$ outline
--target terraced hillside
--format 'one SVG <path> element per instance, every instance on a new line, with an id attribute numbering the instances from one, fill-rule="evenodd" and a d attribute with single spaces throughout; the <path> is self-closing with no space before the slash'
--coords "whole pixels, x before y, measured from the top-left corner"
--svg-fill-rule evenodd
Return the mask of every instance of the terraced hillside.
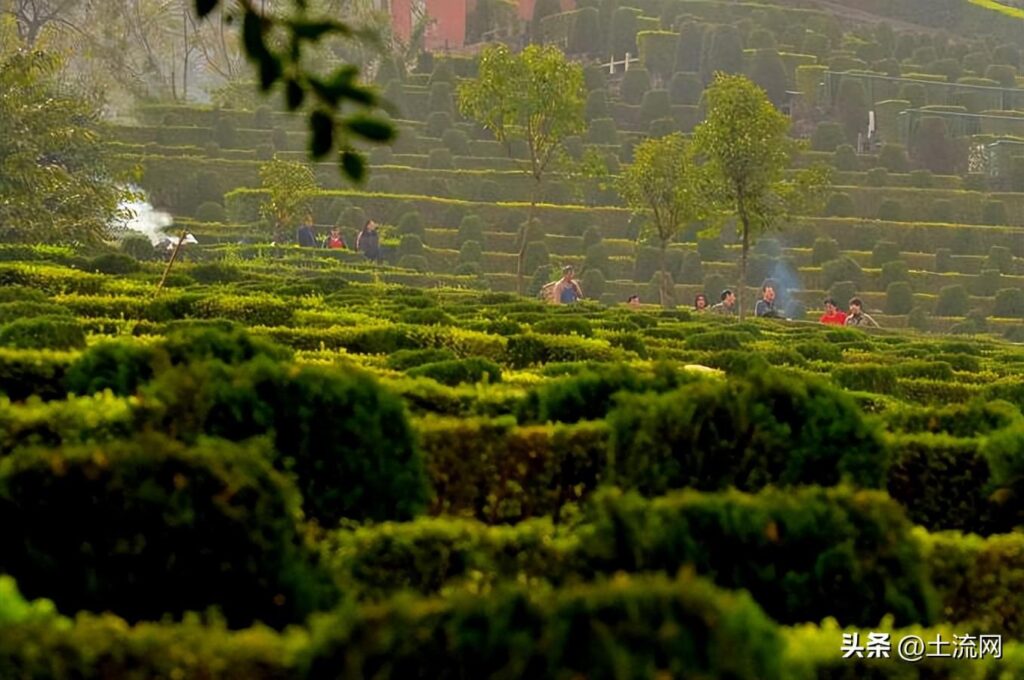
<path id="1" fill-rule="evenodd" d="M 608 17 L 591 7 L 543 18 L 543 36 L 588 60 L 588 132 L 564 141 L 569 159 L 544 186 L 539 223 L 523 234 L 532 181 L 520 168 L 526 150 L 513 144 L 510 155 L 487 132 L 458 114 L 456 90 L 475 68 L 472 58 L 434 57 L 409 74 L 383 67 L 377 79 L 399 111 L 397 144 L 373 151 L 374 174 L 366 188 L 344 187 L 332 163 L 314 168 L 321 188 L 313 204 L 320 235 L 338 224 L 350 245 L 366 217 L 383 222 L 388 263 L 419 272 L 474 277 L 472 285 L 495 291 L 513 291 L 520 239 L 527 238 L 528 270 L 535 291 L 562 262 L 586 267 L 585 293 L 610 305 L 634 294 L 653 300 L 656 251 L 637 239 L 641 224 L 623 208 L 613 182 L 640 139 L 677 130 L 690 131 L 701 118 L 701 91 L 712 69 L 748 72 L 794 118 L 793 131 L 807 140 L 796 166 L 825 162 L 835 169 L 833 190 L 822 215 L 797 220 L 762 241 L 745 283 L 754 290 L 768 276 L 780 281 L 792 318 L 813 319 L 825 294 L 844 301 L 857 293 L 886 327 L 912 326 L 937 331 L 990 331 L 1020 338 L 1024 207 L 1017 81 L 1020 49 L 977 32 L 920 34 L 842 21 L 825 11 L 762 5 L 689 0 L 618 9 Z M 149 105 L 138 110 L 138 125 L 112 128 L 113 147 L 127 166 L 142 165 L 142 186 L 200 240 L 204 258 L 248 256 L 252 249 L 236 245 L 270 241 L 270 229 L 259 225 L 260 167 L 271 156 L 300 161 L 305 153 L 304 121 L 263 108 L 252 112 Z M 738 285 L 734 265 L 739 251 L 731 234 L 703 241 L 696 224 L 671 246 L 670 265 L 678 305 Z M 610 75 L 595 64 L 630 51 L 641 56 L 639 65 Z M 603 170 L 583 176 L 572 161 L 600 159 Z M 612 37 L 607 53 L 591 51 L 604 30 Z"/>
<path id="2" fill-rule="evenodd" d="M 307 161 L 306 120 L 266 106 L 248 110 L 149 102 L 101 130 L 114 167 L 136 170 L 151 203 L 174 216 L 167 236 L 194 235 L 171 259 L 146 236 L 122 230 L 93 245 L 61 237 L 0 247 L 0 678 L 691 678 L 731 680 L 997 680 L 1024 677 L 1024 170 L 1019 36 L 981 3 L 952 0 L 830 3 L 634 0 L 580 3 L 539 2 L 528 31 L 587 64 L 587 130 L 569 139 L 534 211 L 522 145 L 505 146 L 458 112 L 458 87 L 478 72 L 473 54 L 422 54 L 413 70 L 385 60 L 375 78 L 395 106 L 396 143 L 372 148 L 369 184 L 344 184 L 334 163 L 309 165 L 318 186 L 307 194 L 318 238 L 337 225 L 349 247 L 368 218 L 381 222 L 382 263 L 346 249 L 301 247 L 268 220 L 267 163 Z M 722 70 L 747 73 L 790 118 L 800 144 L 791 173 L 823 162 L 833 168 L 824 208 L 756 238 L 744 282 L 738 280 L 739 240 L 692 223 L 667 247 L 672 299 L 659 306 L 659 251 L 617 193 L 617 181 L 644 139 L 692 130 L 705 117 L 704 87 Z M 746 286 L 748 302 L 767 279 L 776 284 L 787 319 L 737 318 L 692 310 L 693 297 Z M 861 298 L 880 329 L 827 326 L 817 322 L 823 297 Z M 535 296 L 569 262 L 581 273 L 583 302 L 551 306 Z M 519 252 L 524 252 L 529 295 L 515 295 Z M 602 65 L 638 54 L 625 73 Z"/>

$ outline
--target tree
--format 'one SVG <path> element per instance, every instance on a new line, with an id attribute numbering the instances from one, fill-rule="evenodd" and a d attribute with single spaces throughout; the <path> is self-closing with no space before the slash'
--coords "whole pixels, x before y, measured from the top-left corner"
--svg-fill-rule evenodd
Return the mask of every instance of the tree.
<path id="1" fill-rule="evenodd" d="M 258 68 L 261 90 L 268 92 L 278 83 L 283 83 L 288 109 L 295 111 L 307 103 L 311 136 L 310 155 L 314 160 L 321 160 L 337 147 L 341 171 L 356 182 L 365 179 L 365 156 L 352 145 L 353 140 L 388 142 L 394 138 L 395 130 L 391 124 L 371 114 L 382 103 L 375 90 L 359 81 L 359 67 L 345 62 L 328 75 L 321 75 L 310 67 L 303 55 L 327 36 L 353 36 L 370 37 L 325 11 L 318 16 L 310 16 L 307 0 L 292 0 L 290 11 L 268 9 L 256 0 L 231 0 L 241 15 L 241 42 L 248 59 Z M 228 7 L 228 0 L 194 0 L 196 13 L 202 20 L 208 17 L 219 7 Z M 345 104 L 356 105 L 357 111 L 345 115 L 340 113 Z"/>
<path id="2" fill-rule="evenodd" d="M 130 196 L 118 183 L 108 164 L 108 157 L 99 132 L 100 114 L 98 105 L 68 87 L 60 78 L 61 62 L 55 55 L 35 49 L 9 49 L 18 42 L 14 35 L 6 35 L 0 23 L 0 131 L 0 235 L 0 242 L 23 242 L 97 243 L 107 236 L 109 223 L 118 213 L 120 202 Z"/>
<path id="3" fill-rule="evenodd" d="M 764 91 L 745 77 L 719 73 L 705 94 L 707 105 L 707 117 L 695 130 L 693 140 L 695 151 L 706 172 L 706 192 L 722 215 L 734 216 L 738 221 L 742 243 L 739 280 L 745 282 L 749 249 L 753 237 L 776 226 L 786 216 L 810 209 L 822 200 L 828 180 L 828 169 L 819 167 L 798 172 L 794 179 L 787 180 L 785 172 L 789 166 L 793 144 L 787 136 L 790 121 L 772 106 Z M 741 319 L 743 315 L 743 288 L 741 284 L 738 297 Z"/>
<path id="4" fill-rule="evenodd" d="M 513 142 L 524 142 L 528 155 L 521 168 L 533 179 L 530 210 L 526 225 L 533 221 L 545 174 L 562 151 L 565 137 L 582 133 L 586 126 L 584 115 L 585 93 L 582 66 L 567 60 L 564 54 L 556 47 L 531 45 L 519 54 L 513 54 L 504 44 L 486 48 L 481 55 L 478 76 L 461 84 L 458 93 L 460 112 L 492 132 L 497 140 L 505 145 L 510 157 Z M 524 290 L 524 262 L 527 239 L 521 237 L 517 263 L 517 286 L 520 293 Z"/>
<path id="5" fill-rule="evenodd" d="M 644 215 L 647 219 L 644 235 L 654 236 L 660 248 L 659 268 L 661 305 L 668 305 L 670 296 L 667 287 L 667 249 L 669 244 L 684 227 L 704 217 L 699 172 L 693 161 L 692 150 L 681 133 L 674 133 L 659 139 L 647 139 L 634 149 L 634 161 L 622 174 L 619 181 L 619 191 L 629 207 L 636 213 Z"/>
<path id="6" fill-rule="evenodd" d="M 295 226 L 310 207 L 310 195 L 318 189 L 314 174 L 308 165 L 300 163 L 276 159 L 260 166 L 261 185 L 268 195 L 260 207 L 261 215 L 272 222 L 276 234 L 289 227 Z"/>

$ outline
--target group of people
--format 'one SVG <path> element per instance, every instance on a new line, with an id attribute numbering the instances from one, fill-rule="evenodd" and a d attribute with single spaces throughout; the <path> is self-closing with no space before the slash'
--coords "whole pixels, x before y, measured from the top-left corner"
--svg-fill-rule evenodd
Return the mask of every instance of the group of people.
<path id="1" fill-rule="evenodd" d="M 322 242 L 317 239 L 314 229 L 313 213 L 307 213 L 303 223 L 297 230 L 296 239 L 299 246 L 313 248 L 338 249 L 349 249 L 339 228 L 335 226 L 330 230 L 329 234 Z M 358 232 L 355 244 L 355 251 L 363 253 L 366 258 L 377 263 L 381 258 L 381 252 L 378 229 L 378 224 L 370 218 L 364 225 L 362 229 Z"/>
<path id="2" fill-rule="evenodd" d="M 825 313 L 820 317 L 819 322 L 828 325 L 840 325 L 878 328 L 879 324 L 868 314 L 863 311 L 863 302 L 858 296 L 849 300 L 849 313 L 840 310 L 831 296 L 824 300 Z M 721 292 L 719 302 L 709 307 L 707 296 L 703 294 L 696 295 L 693 306 L 695 311 L 700 312 L 708 311 L 712 313 L 727 315 L 737 314 L 738 310 L 736 294 L 730 289 L 726 289 Z M 766 284 L 762 286 L 761 295 L 755 306 L 755 317 L 786 319 L 784 314 L 775 307 L 776 293 L 774 285 Z M 631 295 L 627 301 L 627 305 L 635 307 L 640 305 L 639 295 Z"/>

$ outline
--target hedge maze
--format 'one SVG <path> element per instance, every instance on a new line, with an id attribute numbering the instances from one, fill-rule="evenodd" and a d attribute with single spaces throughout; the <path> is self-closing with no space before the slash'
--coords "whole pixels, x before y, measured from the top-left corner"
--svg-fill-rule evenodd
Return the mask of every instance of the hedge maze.
<path id="1" fill-rule="evenodd" d="M 523 148 L 506 148 L 457 112 L 457 85 L 477 68 L 473 58 L 428 53 L 409 74 L 386 64 L 376 82 L 396 107 L 397 143 L 372 150 L 368 185 L 344 184 L 334 164 L 311 165 L 318 187 L 309 196 L 317 238 L 338 226 L 350 248 L 368 218 L 381 223 L 382 264 L 347 249 L 304 248 L 279 240 L 261 216 L 261 167 L 270 160 L 306 161 L 304 120 L 265 106 L 251 111 L 150 103 L 105 130 L 106 146 L 121 167 L 137 167 L 150 201 L 196 238 L 170 270 L 145 237 L 123 233 L 116 246 L 92 252 L 64 244 L 0 244 L 0 606 L 0 678 L 513 678 L 1004 678 L 1024 676 L 1024 231 L 1024 162 L 1013 151 L 1021 47 L 987 3 L 856 0 L 847 6 L 922 29 L 912 32 L 780 4 L 636 0 L 630 4 L 594 2 L 537 16 L 538 35 L 587 63 L 587 133 L 564 140 L 566 158 L 547 179 L 532 223 Z M 833 182 L 820 213 L 796 218 L 755 242 L 745 281 L 737 281 L 739 245 L 729 228 L 712 238 L 696 223 L 668 247 L 673 305 L 657 306 L 659 255 L 613 187 L 637 143 L 650 136 L 691 130 L 703 117 L 702 92 L 716 69 L 746 73 L 793 117 L 797 168 L 829 163 Z M 1001 636 L 1001 653 L 970 660 L 843 657 L 844 635 Z M 776 282 L 788 320 L 730 318 L 692 310 L 694 296 L 745 286 L 752 301 L 766 278 Z M 816 323 L 824 297 L 860 298 L 882 329 L 865 331 Z M 534 297 L 568 263 L 582 273 L 583 303 L 553 306 Z M 625 73 L 609 74 L 598 65 L 629 52 L 641 59 Z M 525 252 L 529 296 L 515 295 L 519 251 Z"/>

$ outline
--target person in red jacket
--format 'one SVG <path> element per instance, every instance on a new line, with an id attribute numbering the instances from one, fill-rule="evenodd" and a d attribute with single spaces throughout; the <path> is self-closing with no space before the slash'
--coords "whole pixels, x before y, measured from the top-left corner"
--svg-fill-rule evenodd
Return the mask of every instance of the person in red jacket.
<path id="1" fill-rule="evenodd" d="M 835 304 L 833 299 L 830 297 L 824 300 L 825 313 L 820 318 L 820 323 L 832 325 L 844 325 L 846 320 L 846 313 L 839 309 Z"/>
<path id="2" fill-rule="evenodd" d="M 337 226 L 330 231 L 330 235 L 324 242 L 323 248 L 334 249 L 346 249 L 346 243 Z"/>

